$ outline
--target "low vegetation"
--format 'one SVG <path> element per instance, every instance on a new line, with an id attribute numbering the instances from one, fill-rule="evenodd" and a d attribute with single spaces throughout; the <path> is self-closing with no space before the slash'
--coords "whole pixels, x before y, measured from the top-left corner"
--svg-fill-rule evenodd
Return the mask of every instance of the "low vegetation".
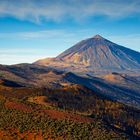
<path id="1" fill-rule="evenodd" d="M 103 97 L 98 96 L 89 90 L 83 87 L 77 86 L 75 87 L 68 87 L 56 89 L 34 88 L 13 88 L 6 90 L 1 89 L 0 92 L 0 137 L 4 139 L 40 139 L 44 139 L 61 140 L 65 139 L 70 140 L 93 140 L 106 140 L 115 139 L 119 140 L 132 139 L 138 139 L 139 133 L 139 128 L 140 123 L 139 118 L 140 113 L 139 110 L 124 105 L 107 99 Z M 34 103 L 32 99 L 36 99 Z M 42 99 L 39 102 L 38 99 Z"/>

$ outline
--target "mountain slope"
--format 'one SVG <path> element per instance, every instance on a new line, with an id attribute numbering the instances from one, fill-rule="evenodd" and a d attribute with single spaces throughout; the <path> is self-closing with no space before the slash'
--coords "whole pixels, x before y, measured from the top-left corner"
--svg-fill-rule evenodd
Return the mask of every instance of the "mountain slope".
<path id="1" fill-rule="evenodd" d="M 57 57 L 55 58 L 58 58 L 64 61 L 69 62 L 79 63 L 87 66 L 91 66 L 94 68 L 116 69 L 140 68 L 140 53 L 133 51 L 124 47 L 120 46 L 105 39 L 98 35 L 97 35 L 92 38 L 87 39 L 75 45 L 71 48 L 67 50 L 63 53 L 61 54 Z"/>
<path id="2" fill-rule="evenodd" d="M 140 53 L 124 47 L 116 44 L 104 38 L 99 35 L 97 35 L 93 37 L 82 41 L 78 43 L 55 58 L 51 59 L 48 60 L 48 59 L 41 60 L 36 62 L 36 64 L 43 65 L 49 65 L 58 66 L 63 64 L 64 67 L 70 66 L 76 66 L 74 65 L 81 67 L 87 67 L 93 70 L 93 69 L 96 70 L 100 69 L 105 70 L 103 69 L 110 70 L 124 70 L 139 69 L 140 67 Z"/>
<path id="3" fill-rule="evenodd" d="M 75 74 L 71 72 L 68 72 L 60 71 L 56 69 L 48 67 L 41 66 L 30 64 L 18 64 L 20 65 L 5 66 L 1 66 L 0 69 L 0 77 L 1 83 L 0 85 L 3 89 L 3 85 L 18 87 L 40 87 L 51 88 L 55 89 L 59 87 L 69 87 L 77 85 L 81 85 L 90 89 L 96 93 L 102 95 L 100 96 L 105 96 L 111 99 L 119 101 L 140 108 L 140 88 L 139 86 L 140 80 L 138 75 L 134 76 L 133 75 L 131 76 L 124 74 L 115 73 L 99 75 L 96 76 L 92 74 L 83 75 Z"/>

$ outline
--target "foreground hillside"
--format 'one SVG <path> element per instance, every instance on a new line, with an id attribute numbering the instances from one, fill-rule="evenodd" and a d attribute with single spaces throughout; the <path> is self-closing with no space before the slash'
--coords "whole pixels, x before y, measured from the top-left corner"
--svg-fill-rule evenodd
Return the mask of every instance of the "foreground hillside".
<path id="1" fill-rule="evenodd" d="M 14 87 L 8 85 L 4 85 L 2 80 L 1 82 L 0 87 L 0 137 L 4 139 L 37 139 L 41 140 L 46 139 L 50 139 L 61 140 L 66 139 L 70 140 L 77 139 L 82 139 L 87 140 L 91 139 L 104 140 L 116 139 L 120 140 L 124 139 L 139 139 L 140 135 L 140 110 L 130 107 L 115 101 L 110 100 L 105 97 L 99 95 L 90 90 L 89 89 L 79 85 L 75 85 L 56 88 L 57 89 L 47 88 L 36 88 L 18 87 L 20 86 Z"/>

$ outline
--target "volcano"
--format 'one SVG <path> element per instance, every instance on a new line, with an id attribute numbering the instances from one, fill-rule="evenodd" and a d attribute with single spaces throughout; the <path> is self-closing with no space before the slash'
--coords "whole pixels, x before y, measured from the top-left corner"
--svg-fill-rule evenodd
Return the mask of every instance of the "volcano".
<path id="1" fill-rule="evenodd" d="M 140 53 L 117 44 L 110 41 L 106 39 L 99 35 L 95 35 L 95 36 L 81 41 L 67 50 L 62 53 L 56 57 L 51 59 L 45 59 L 37 61 L 36 64 L 43 65 L 54 65 L 59 66 L 59 65 L 67 67 L 74 66 L 87 68 L 99 70 L 126 70 L 139 69 L 140 67 Z"/>

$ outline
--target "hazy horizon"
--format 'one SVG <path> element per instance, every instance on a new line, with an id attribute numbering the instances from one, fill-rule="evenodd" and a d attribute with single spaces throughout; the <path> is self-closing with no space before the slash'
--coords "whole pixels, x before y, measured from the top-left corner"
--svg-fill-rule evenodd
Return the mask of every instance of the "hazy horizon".
<path id="1" fill-rule="evenodd" d="M 105 38 L 120 45 L 124 46 L 133 50 L 140 52 L 140 32 L 139 28 L 140 22 L 140 0 L 130 0 L 123 2 L 120 0 L 113 0 L 106 2 L 103 0 L 87 0 L 86 2 L 83 0 L 59 0 L 61 1 L 53 0 L 49 1 L 43 0 L 38 1 L 36 0 L 15 0 L 11 2 L 10 0 L 0 0 L 0 60 L 0 64 L 8 64 L 27 63 L 31 63 L 39 59 L 47 57 L 52 57 L 56 56 L 76 43 L 82 40 L 93 36 L 99 34 Z"/>

